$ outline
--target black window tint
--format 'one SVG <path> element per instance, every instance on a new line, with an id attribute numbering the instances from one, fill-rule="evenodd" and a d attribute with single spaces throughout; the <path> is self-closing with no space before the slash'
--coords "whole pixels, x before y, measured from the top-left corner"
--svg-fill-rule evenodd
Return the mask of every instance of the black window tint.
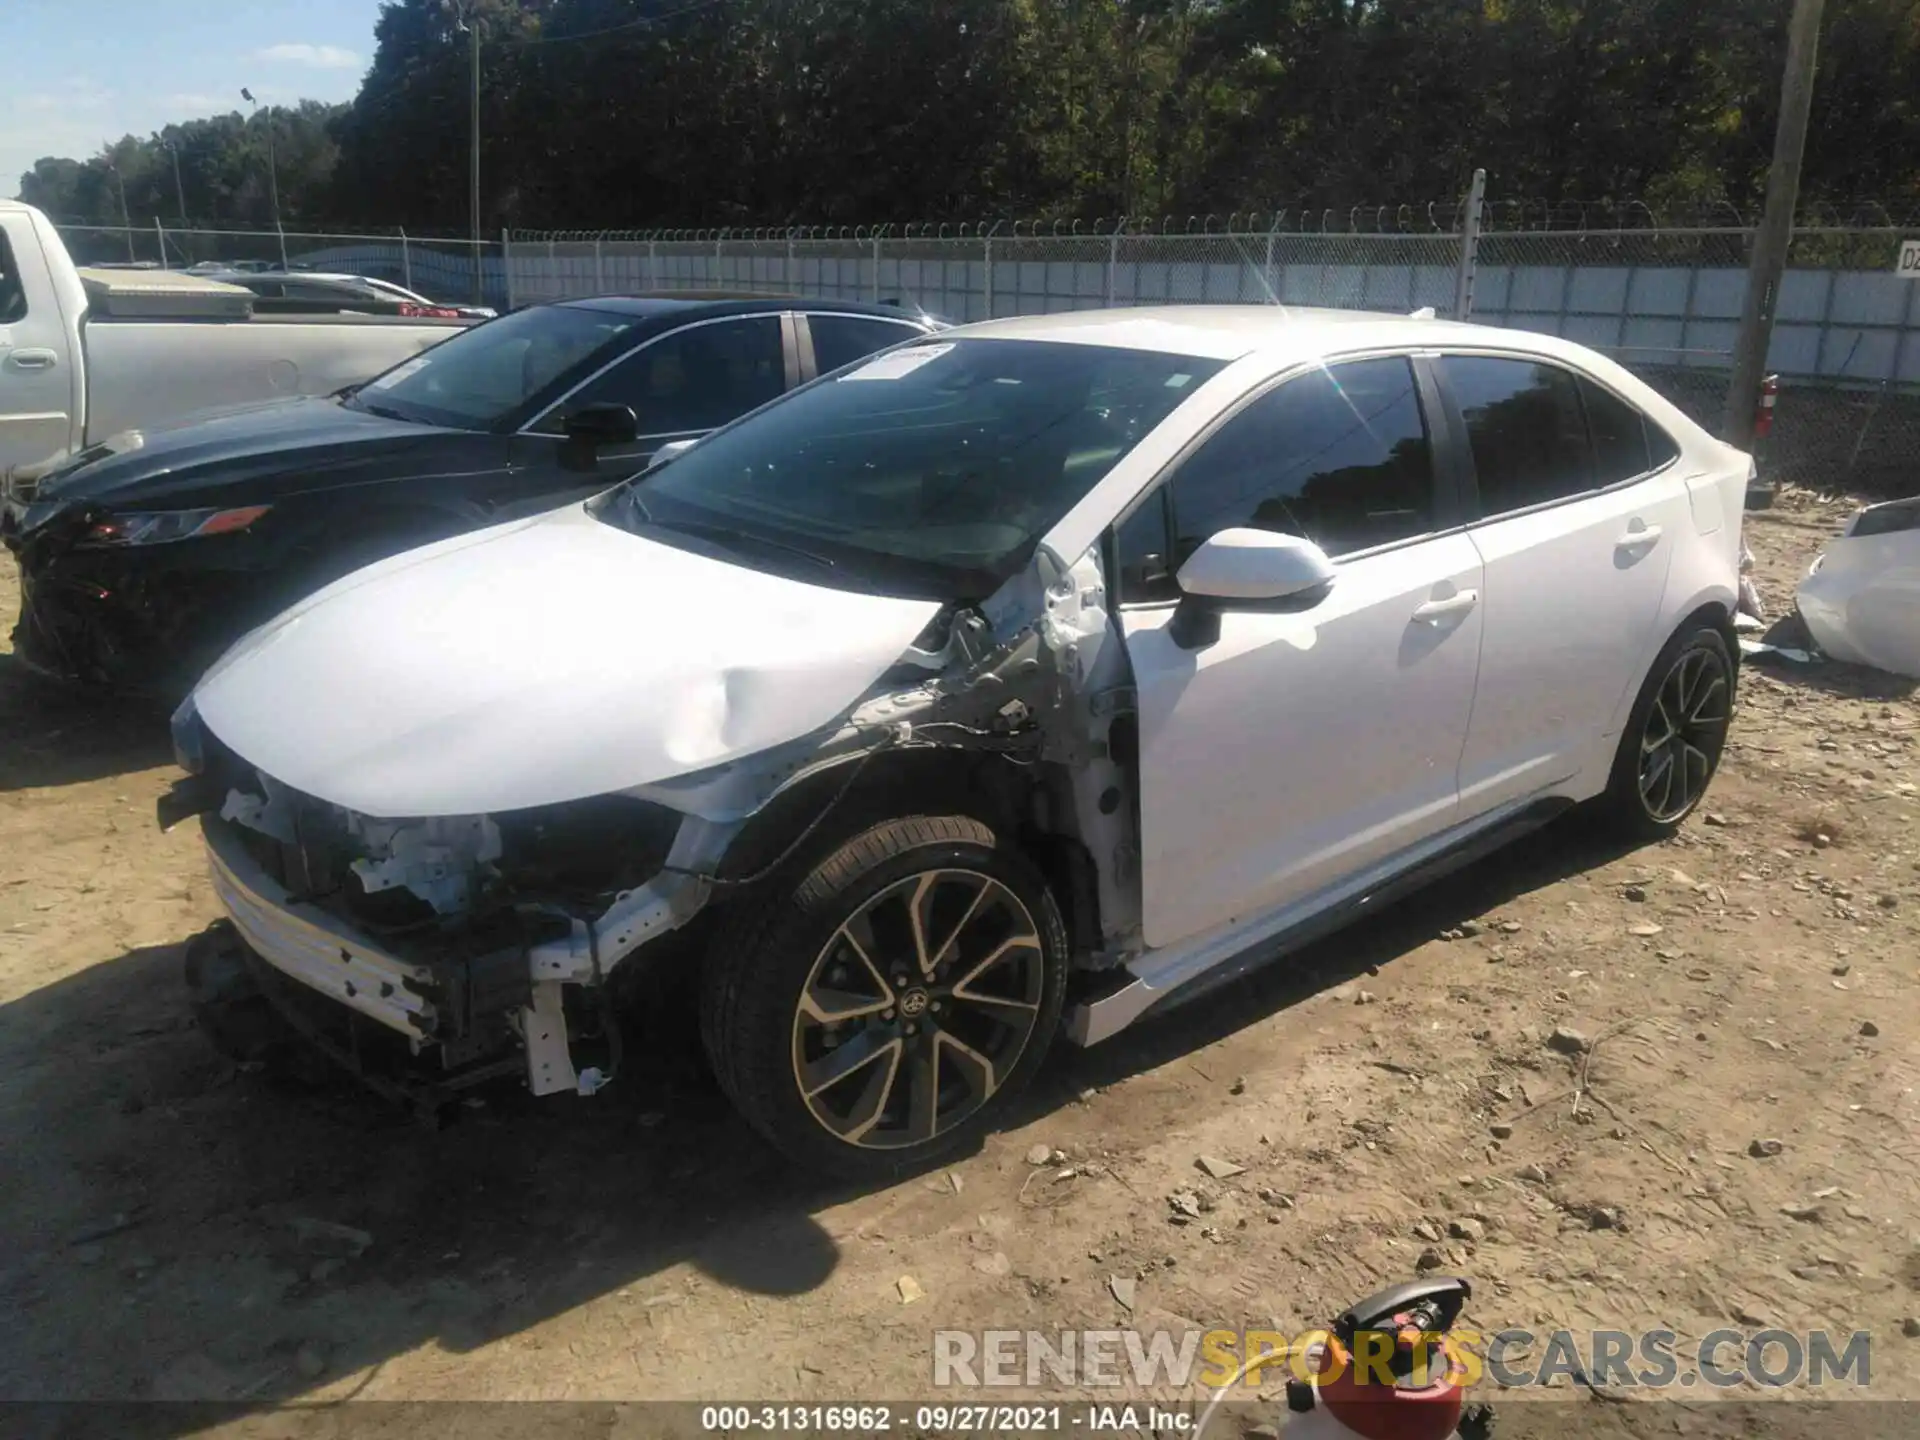
<path id="1" fill-rule="evenodd" d="M 1650 420 L 1643 422 L 1649 450 L 1650 469 L 1659 469 L 1679 458 L 1680 453 L 1679 446 L 1664 430 Z"/>
<path id="2" fill-rule="evenodd" d="M 1443 364 L 1467 427 L 1484 515 L 1493 516 L 1572 496 L 1594 488 L 1592 455 L 1575 378 L 1561 369 L 1528 361 L 1477 357 L 1448 357 Z"/>
<path id="3" fill-rule="evenodd" d="M 915 327 L 879 319 L 814 314 L 808 317 L 818 374 L 827 374 L 875 351 L 906 340 L 921 332 Z"/>
<path id="4" fill-rule="evenodd" d="M 550 433 L 563 432 L 566 415 L 587 404 L 622 403 L 635 411 L 640 435 L 662 435 L 713 429 L 780 395 L 786 386 L 780 321 L 772 315 L 693 326 L 670 334 L 645 347 L 573 395 L 537 428 Z"/>
<path id="5" fill-rule="evenodd" d="M 1608 485 L 1642 475 L 1652 468 L 1649 463 L 1646 430 L 1639 412 L 1610 392 L 1582 378 L 1580 384 L 1594 449 L 1597 484 Z"/>
<path id="6" fill-rule="evenodd" d="M 1123 603 L 1145 603 L 1177 599 L 1179 591 L 1170 562 L 1171 549 L 1165 488 L 1156 490 L 1115 530 L 1115 546 L 1119 578 L 1119 596 Z"/>
<path id="7" fill-rule="evenodd" d="M 1178 564 L 1210 536 L 1226 528 L 1249 527 L 1304 536 L 1336 555 L 1416 536 L 1434 528 L 1431 449 L 1409 360 L 1395 358 L 1354 362 L 1310 373 L 1285 383 L 1243 410 L 1182 466 L 1173 479 Z"/>
<path id="8" fill-rule="evenodd" d="M 0 324 L 9 324 L 25 318 L 27 309 L 23 283 L 5 232 L 0 229 Z"/>

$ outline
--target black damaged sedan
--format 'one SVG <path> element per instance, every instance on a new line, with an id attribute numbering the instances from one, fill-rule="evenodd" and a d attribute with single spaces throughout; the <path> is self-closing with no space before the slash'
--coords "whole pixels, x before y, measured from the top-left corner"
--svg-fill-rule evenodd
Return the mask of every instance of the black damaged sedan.
<path id="1" fill-rule="evenodd" d="M 465 331 L 343 395 L 278 402 L 207 416 L 175 427 L 116 436 L 35 482 L 12 481 L 0 507 L 0 536 L 20 563 L 23 610 L 12 641 L 22 663 L 58 679 L 167 699 L 179 696 L 232 641 L 320 586 L 374 561 L 442 537 L 542 511 L 606 488 L 643 465 L 664 444 L 696 438 L 798 385 L 884 347 L 938 328 L 934 321 L 890 307 L 772 298 L 602 297 L 524 309 Z"/>

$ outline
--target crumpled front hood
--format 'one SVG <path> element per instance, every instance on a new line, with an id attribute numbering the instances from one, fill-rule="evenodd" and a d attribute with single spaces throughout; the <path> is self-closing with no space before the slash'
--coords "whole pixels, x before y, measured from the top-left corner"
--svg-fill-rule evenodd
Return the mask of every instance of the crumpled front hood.
<path id="1" fill-rule="evenodd" d="M 198 685 L 193 702 L 209 730 L 241 757 L 286 785 L 361 813 L 387 818 L 492 813 L 585 798 L 703 770 L 818 730 L 852 705 L 901 655 L 939 610 L 935 602 L 885 598 L 803 584 L 665 545 L 607 526 L 575 506 L 399 555 L 334 583 L 237 643 Z"/>

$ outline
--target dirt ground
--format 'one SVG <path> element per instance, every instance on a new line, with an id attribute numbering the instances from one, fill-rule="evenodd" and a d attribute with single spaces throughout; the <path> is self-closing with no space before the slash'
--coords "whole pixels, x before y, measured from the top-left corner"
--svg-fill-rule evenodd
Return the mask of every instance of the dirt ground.
<path id="1" fill-rule="evenodd" d="M 215 916 L 193 826 L 157 834 L 152 805 L 171 777 L 161 720 L 54 701 L 0 654 L 0 1373 L 1 1400 L 140 1400 L 928 1398 L 933 1329 L 1254 1326 L 1296 1331 L 1413 1272 L 1424 1250 L 1477 1285 L 1467 1324 L 1675 1329 L 1683 1352 L 1714 1328 L 1872 1331 L 1874 1393 L 1920 1400 L 1920 1341 L 1901 1330 L 1920 1310 L 1920 713 L 1912 682 L 1841 666 L 1747 665 L 1732 750 L 1705 810 L 1670 844 L 1627 853 L 1598 850 L 1573 827 L 1550 832 L 1266 973 L 1088 1053 L 1063 1049 L 1011 1126 L 947 1170 L 868 1194 L 827 1187 L 784 1168 L 678 1054 L 656 1052 L 594 1102 L 496 1093 L 436 1133 L 352 1092 L 293 1092 L 221 1062 L 194 1031 L 178 978 L 181 942 Z M 1747 526 L 1763 593 L 1777 610 L 1852 503 L 1790 491 Z M 1583 1062 L 1547 1043 L 1565 1025 L 1597 1042 Z M 12 566 L 3 566 L 0 636 L 18 603 Z M 1246 1167 L 1223 1181 L 1199 1173 L 1202 1154 Z M 1184 1190 L 1202 1213 L 1176 1225 L 1168 1197 Z M 1559 1393 L 1590 1411 L 1624 1410 L 1563 1384 Z M 1131 1316 L 1115 1297 L 1114 1276 L 1133 1279 Z M 1036 1145 L 1066 1157 L 1029 1166 Z"/>

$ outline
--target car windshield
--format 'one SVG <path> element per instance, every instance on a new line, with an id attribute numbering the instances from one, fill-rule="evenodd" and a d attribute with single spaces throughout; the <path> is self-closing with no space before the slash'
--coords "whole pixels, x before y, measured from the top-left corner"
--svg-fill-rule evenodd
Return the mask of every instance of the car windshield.
<path id="1" fill-rule="evenodd" d="M 1079 499 L 1221 363 L 1193 357 L 1064 343 L 977 339 L 936 341 L 892 350 L 774 404 L 593 503 L 604 521 L 672 541 L 677 534 L 701 537 L 751 563 L 798 564 L 801 578 L 940 600 L 981 600 L 1026 563 L 1038 541 Z"/>
<path id="2" fill-rule="evenodd" d="M 583 306 L 549 305 L 519 311 L 458 334 L 388 371 L 361 387 L 348 403 L 358 409 L 425 423 L 471 429 L 489 429 L 507 420 L 543 390 L 636 325 L 641 317 Z"/>

